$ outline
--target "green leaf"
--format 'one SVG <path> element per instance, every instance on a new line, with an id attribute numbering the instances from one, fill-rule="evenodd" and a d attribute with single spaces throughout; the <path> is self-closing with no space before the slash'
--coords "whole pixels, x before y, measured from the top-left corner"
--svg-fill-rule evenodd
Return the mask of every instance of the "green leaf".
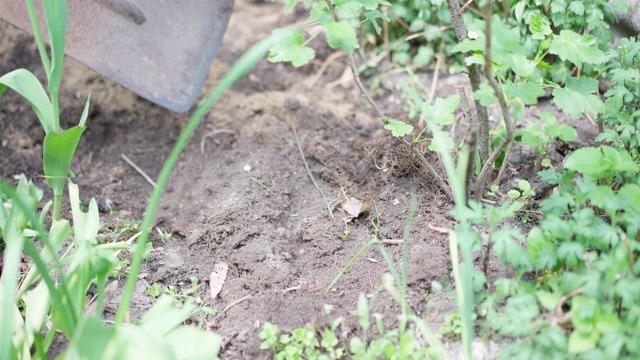
<path id="1" fill-rule="evenodd" d="M 579 16 L 583 16 L 585 12 L 585 7 L 582 1 L 574 1 L 569 4 L 568 10 L 572 12 Z"/>
<path id="2" fill-rule="evenodd" d="M 54 123 L 53 108 L 48 96 L 39 80 L 30 72 L 24 69 L 18 69 L 0 77 L 0 96 L 4 90 L 5 86 L 10 88 L 18 93 L 28 101 L 36 114 L 46 134 L 58 130 L 54 128 Z"/>
<path id="3" fill-rule="evenodd" d="M 426 104 L 426 102 L 422 104 L 422 113 L 430 120 L 441 126 L 454 124 L 454 112 L 458 106 L 460 99 L 460 95 L 453 95 L 444 99 L 437 97 L 433 105 Z"/>
<path id="4" fill-rule="evenodd" d="M 480 86 L 478 90 L 473 93 L 474 98 L 482 104 L 480 105 L 487 106 L 491 105 L 497 102 L 497 97 L 496 97 L 493 89 L 490 85 L 485 82 L 483 82 Z"/>
<path id="5" fill-rule="evenodd" d="M 413 129 L 413 126 L 405 123 L 399 120 L 393 119 L 388 117 L 384 117 L 382 121 L 386 122 L 384 128 L 392 132 L 392 135 L 396 137 L 402 137 L 412 133 Z"/>
<path id="6" fill-rule="evenodd" d="M 541 14 L 536 14 L 532 16 L 531 22 L 529 26 L 529 29 L 533 35 L 532 38 L 535 40 L 541 40 L 552 33 L 552 30 L 548 21 L 548 20 L 542 18 Z"/>
<path id="7" fill-rule="evenodd" d="M 449 151 L 455 147 L 455 143 L 454 140 L 448 132 L 439 130 L 435 130 L 433 134 L 433 139 L 431 143 L 427 148 L 431 151 L 438 152 Z"/>
<path id="8" fill-rule="evenodd" d="M 509 65 L 513 72 L 518 75 L 524 78 L 530 78 L 534 73 L 537 67 L 536 63 L 530 60 L 523 54 L 512 54 L 509 58 Z"/>
<path id="9" fill-rule="evenodd" d="M 579 149 L 578 149 L 572 153 L 567 157 L 563 166 L 566 169 L 582 173 L 582 174 L 590 176 L 597 179 L 604 177 L 605 173 L 611 168 L 605 160 L 603 153 L 598 148 L 590 147 L 584 147 Z"/>
<path id="10" fill-rule="evenodd" d="M 80 208 L 79 190 L 77 185 L 69 181 L 68 191 L 69 189 L 69 198 L 72 211 L 74 239 L 77 245 L 87 242 L 94 244 L 97 244 L 97 235 L 100 228 L 100 222 L 97 204 L 94 198 L 91 198 L 87 213 L 83 212 Z"/>
<path id="11" fill-rule="evenodd" d="M 574 127 L 569 125 L 563 124 L 556 126 L 549 126 L 545 128 L 546 132 L 551 136 L 559 139 L 563 141 L 568 142 L 573 141 L 577 139 L 577 133 Z"/>
<path id="12" fill-rule="evenodd" d="M 375 30 L 378 35 L 381 35 L 381 28 L 378 24 L 376 19 L 382 19 L 383 21 L 390 22 L 391 19 L 389 17 L 378 10 L 372 10 L 370 11 L 369 11 L 364 14 L 367 19 L 373 24 Z"/>
<path id="13" fill-rule="evenodd" d="M 276 43 L 270 48 L 268 58 L 269 62 L 291 62 L 293 66 L 297 67 L 305 65 L 306 63 L 315 58 L 315 50 L 304 46 L 303 41 L 303 36 L 300 30 L 295 28 L 291 28 L 289 29 L 279 29 L 274 31 L 274 35 L 279 36 L 283 36 L 283 40 Z"/>
<path id="14" fill-rule="evenodd" d="M 599 332 L 583 333 L 576 329 L 575 329 L 569 337 L 568 342 L 568 351 L 571 353 L 583 353 L 588 351 L 592 349 L 596 346 L 600 336 Z"/>
<path id="15" fill-rule="evenodd" d="M 546 94 L 544 89 L 539 85 L 531 82 L 527 82 L 515 84 L 508 80 L 505 85 L 504 89 L 506 93 L 510 96 L 514 98 L 520 98 L 525 105 L 534 105 L 538 103 L 538 99 Z"/>
<path id="16" fill-rule="evenodd" d="M 507 192 L 507 195 L 512 199 L 516 199 L 520 197 L 520 192 L 517 190 L 512 189 Z"/>
<path id="17" fill-rule="evenodd" d="M 55 194 L 62 194 L 67 176 L 69 172 L 71 163 L 82 134 L 86 129 L 86 127 L 80 126 L 76 126 L 61 133 L 57 132 L 50 132 L 45 136 L 43 150 L 43 167 L 45 172 L 47 184 L 51 187 Z"/>
<path id="18" fill-rule="evenodd" d="M 540 290 L 536 292 L 536 296 L 541 305 L 548 311 L 552 311 L 556 308 L 561 296 L 561 295 L 557 293 Z"/>
<path id="19" fill-rule="evenodd" d="M 597 39 L 593 36 L 588 34 L 584 35 L 579 34 L 570 30 L 562 30 L 559 35 L 554 36 L 549 48 L 549 52 L 559 56 L 561 60 L 570 62 L 580 67 L 583 63 L 600 64 L 606 62 L 607 58 L 606 54 L 597 47 Z"/>
<path id="20" fill-rule="evenodd" d="M 629 203 L 629 204 L 635 211 L 640 212 L 640 186 L 631 183 L 623 185 L 618 191 L 618 194 Z"/>
<path id="21" fill-rule="evenodd" d="M 327 32 L 327 41 L 331 48 L 335 49 L 340 48 L 344 49 L 347 53 L 352 54 L 355 48 L 359 48 L 359 46 L 355 30 L 351 25 L 345 22 L 332 22 L 325 25 Z"/>
<path id="22" fill-rule="evenodd" d="M 348 19 L 353 18 L 360 15 L 360 9 L 363 8 L 363 4 L 359 2 L 350 0 L 334 0 L 333 2 L 335 6 L 335 11 L 338 18 L 343 19 Z"/>
<path id="23" fill-rule="evenodd" d="M 384 0 L 356 0 L 360 3 L 363 4 L 365 9 L 368 10 L 373 10 L 378 8 L 378 6 L 383 5 L 391 5 L 390 3 Z"/>
<path id="24" fill-rule="evenodd" d="M 625 150 L 618 150 L 609 146 L 600 146 L 606 161 L 610 163 L 611 168 L 616 171 L 638 171 L 638 166 L 629 153 Z"/>
<path id="25" fill-rule="evenodd" d="M 524 144 L 532 147 L 536 147 L 540 146 L 548 141 L 548 137 L 545 136 L 542 131 L 542 127 L 539 124 L 529 123 L 523 132 L 521 140 Z"/>
<path id="26" fill-rule="evenodd" d="M 67 19 L 67 4 L 66 0 L 60 0 L 56 1 L 43 1 L 43 8 L 49 35 L 51 48 L 51 69 L 48 75 L 48 88 L 50 93 L 58 93 L 60 84 L 63 66 L 65 41 L 66 37 Z"/>
<path id="27" fill-rule="evenodd" d="M 579 118 L 585 113 L 598 114 L 604 110 L 604 103 L 594 94 L 598 89 L 598 81 L 592 78 L 584 77 L 581 78 L 567 77 L 565 88 L 557 88 L 553 90 L 554 101 L 566 114 L 575 118 Z"/>

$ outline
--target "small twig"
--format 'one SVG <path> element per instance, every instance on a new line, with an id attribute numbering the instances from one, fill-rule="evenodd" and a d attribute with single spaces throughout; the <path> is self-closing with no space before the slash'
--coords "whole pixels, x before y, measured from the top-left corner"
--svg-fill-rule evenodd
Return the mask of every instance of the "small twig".
<path id="1" fill-rule="evenodd" d="M 310 178 L 316 189 L 320 192 L 323 199 L 327 207 L 329 214 L 332 219 L 336 219 L 335 218 L 332 212 L 332 209 L 323 191 L 319 186 L 315 180 L 312 174 L 307 162 L 299 140 L 299 138 L 296 129 L 292 127 L 296 142 L 303 161 L 305 167 Z"/>
<path id="2" fill-rule="evenodd" d="M 301 286 L 299 285 L 291 287 L 290 287 L 283 290 L 282 291 L 283 294 L 285 294 L 292 291 L 299 290 L 301 289 Z"/>
<path id="3" fill-rule="evenodd" d="M 265 189 L 271 194 L 272 194 L 271 190 L 265 185 L 261 182 L 255 178 L 253 177 L 251 177 L 251 180 L 255 182 L 259 185 L 263 187 Z"/>
<path id="4" fill-rule="evenodd" d="M 459 12 L 460 16 L 466 9 L 468 7 L 472 4 L 474 0 L 469 0 L 460 8 Z"/>
<path id="5" fill-rule="evenodd" d="M 219 317 L 222 315 L 231 308 L 244 301 L 251 298 L 253 296 L 249 294 L 249 295 L 234 301 L 225 307 L 217 316 Z"/>
<path id="6" fill-rule="evenodd" d="M 310 88 L 315 85 L 316 82 L 320 79 L 327 68 L 332 62 L 347 54 L 343 51 L 339 51 L 330 55 L 321 65 L 319 69 L 313 77 L 309 78 L 306 82 L 306 88 Z"/>
<path id="7" fill-rule="evenodd" d="M 392 245 L 403 244 L 404 242 L 404 240 L 402 239 L 388 239 L 384 240 L 379 241 L 383 244 L 394 244 Z"/>
<path id="8" fill-rule="evenodd" d="M 139 167 L 130 159 L 124 154 L 121 154 L 121 158 L 126 162 L 135 170 L 151 185 L 155 188 L 156 187 L 156 183 Z"/>
<path id="9" fill-rule="evenodd" d="M 504 170 L 506 169 L 506 165 L 508 164 L 508 160 L 514 144 L 514 142 L 513 141 L 508 144 L 505 154 L 504 158 L 503 163 L 502 163 L 497 176 L 494 182 L 494 184 L 500 185 L 501 180 L 504 174 Z M 538 172 L 534 170 L 533 177 Z M 536 163 L 538 168 L 540 164 Z"/>
<path id="10" fill-rule="evenodd" d="M 235 132 L 231 130 L 225 129 L 218 129 L 220 130 L 215 130 L 208 133 L 203 136 L 200 145 L 200 149 L 202 154 L 204 154 L 205 150 L 205 143 L 207 138 L 212 137 L 218 134 L 223 133 L 231 134 L 235 134 Z"/>

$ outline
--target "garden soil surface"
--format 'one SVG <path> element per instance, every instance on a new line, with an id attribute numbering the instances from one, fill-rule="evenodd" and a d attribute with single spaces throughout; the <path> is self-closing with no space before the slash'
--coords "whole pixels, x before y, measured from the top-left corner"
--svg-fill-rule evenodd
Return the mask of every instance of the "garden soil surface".
<path id="1" fill-rule="evenodd" d="M 153 249 L 141 272 L 131 310 L 131 317 L 141 317 L 155 299 L 146 293 L 151 284 L 188 290 L 194 276 L 201 285 L 197 291 L 204 304 L 218 310 L 218 315 L 206 317 L 206 326 L 223 337 L 222 359 L 269 359 L 273 354 L 259 349 L 261 324 L 272 321 L 288 332 L 296 327 L 329 325 L 338 315 L 348 319 L 337 332 L 345 341 L 361 332 L 352 313 L 362 292 L 373 300 L 372 311 L 385 315 L 389 326 L 393 326 L 399 308 L 381 287 L 383 275 L 389 271 L 376 245 L 363 253 L 329 292 L 325 289 L 354 255 L 370 240 L 374 230 L 372 215 L 380 215 L 379 237 L 397 265 L 401 262 L 405 223 L 410 211 L 410 188 L 417 188 L 417 212 L 410 234 L 408 273 L 410 307 L 435 330 L 442 324 L 445 315 L 456 310 L 452 287 L 432 292 L 432 282 L 450 283 L 451 262 L 447 236 L 429 227 L 452 227 L 455 223 L 449 213 L 451 203 L 417 161 L 393 141 L 371 110 L 365 107 L 348 71 L 344 56 L 328 63 L 326 70 L 317 77 L 323 63 L 334 51 L 322 44 L 323 39 L 314 39 L 311 45 L 317 49 L 317 59 L 298 70 L 289 65 L 260 62 L 255 71 L 224 95 L 192 138 L 163 196 L 151 238 Z M 71 169 L 85 205 L 91 197 L 97 199 L 105 229 L 116 229 L 126 222 L 141 220 L 153 187 L 121 157 L 125 156 L 154 179 L 190 114 L 176 114 L 149 103 L 71 59 L 66 60 L 61 97 L 62 124 L 64 128 L 76 125 L 88 94 L 92 94 L 88 126 Z M 22 173 L 46 189 L 41 163 L 43 131 L 28 104 L 9 90 L 0 102 L 0 170 L 5 180 Z M 285 16 L 282 7 L 269 1 L 238 0 L 223 44 L 212 68 L 204 90 L 211 89 L 218 79 L 248 47 L 275 29 L 296 20 Z M 44 78 L 33 39 L 9 25 L 0 22 L 0 75 L 23 66 Z M 390 115 L 403 118 L 400 93 L 394 90 L 392 78 L 386 78 L 390 90 L 377 100 Z M 209 277 L 218 263 L 228 264 L 228 272 L 220 293 L 212 300 Z M 466 82 L 465 76 L 441 76 L 435 94 L 444 98 Z M 510 271 L 492 261 L 490 275 L 503 276 Z M 359 215 L 349 213 L 354 198 L 365 203 Z M 123 283 L 121 279 L 118 293 L 104 315 L 113 316 Z M 422 75 L 426 87 L 431 85 L 432 72 Z M 160 237 L 158 231 L 171 234 L 171 238 Z"/>

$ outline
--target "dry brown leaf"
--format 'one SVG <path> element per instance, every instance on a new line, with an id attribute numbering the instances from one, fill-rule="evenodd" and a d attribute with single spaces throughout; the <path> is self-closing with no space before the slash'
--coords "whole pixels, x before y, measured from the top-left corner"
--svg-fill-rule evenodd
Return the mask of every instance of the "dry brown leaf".
<path id="1" fill-rule="evenodd" d="M 210 284 L 211 298 L 215 299 L 222 289 L 222 288 L 227 276 L 228 266 L 226 263 L 216 263 L 210 277 Z"/>
<path id="2" fill-rule="evenodd" d="M 355 218 L 359 216 L 363 207 L 363 202 L 355 198 L 351 197 L 342 202 L 340 205 L 343 210 L 352 218 Z"/>

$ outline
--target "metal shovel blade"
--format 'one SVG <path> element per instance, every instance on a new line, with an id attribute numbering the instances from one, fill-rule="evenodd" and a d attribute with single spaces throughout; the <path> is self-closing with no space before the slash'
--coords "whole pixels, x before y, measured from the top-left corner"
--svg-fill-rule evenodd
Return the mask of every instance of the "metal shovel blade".
<path id="1" fill-rule="evenodd" d="M 68 0 L 68 16 L 66 53 L 91 68 L 145 98 L 171 110 L 179 112 L 187 111 L 195 100 L 208 73 L 209 68 L 221 42 L 233 7 L 234 0 Z M 0 17 L 28 32 L 32 32 L 24 0 L 0 0 Z M 41 30 L 46 33 L 41 9 L 36 6 L 40 18 Z"/>

